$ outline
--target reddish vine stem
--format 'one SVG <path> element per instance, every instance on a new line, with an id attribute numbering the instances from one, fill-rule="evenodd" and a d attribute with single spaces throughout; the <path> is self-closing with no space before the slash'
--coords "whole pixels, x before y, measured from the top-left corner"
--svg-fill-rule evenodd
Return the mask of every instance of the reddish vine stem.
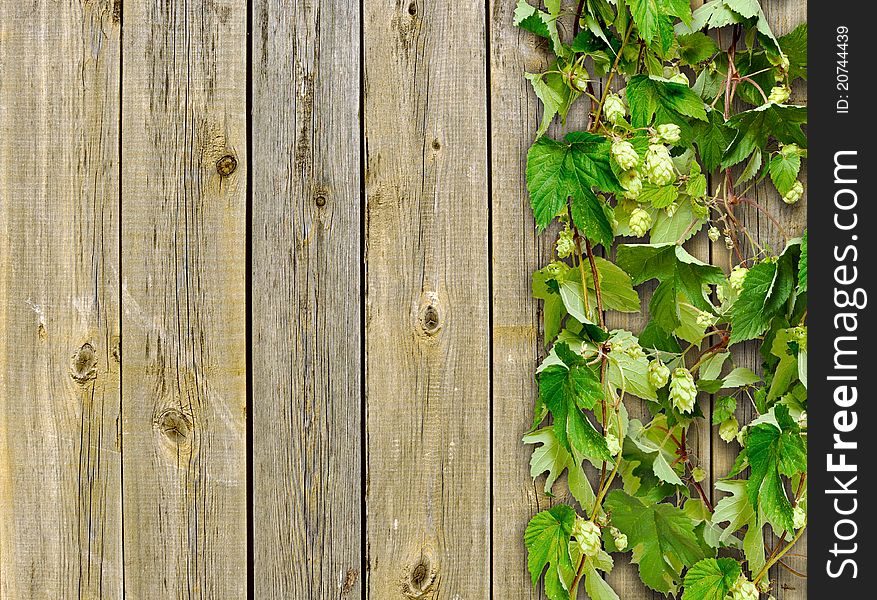
<path id="1" fill-rule="evenodd" d="M 743 203 L 754 207 L 768 218 L 783 236 L 785 242 L 787 243 L 790 237 L 786 231 L 775 217 L 766 209 L 756 201 L 742 196 L 734 196 L 733 199 L 732 204 Z"/>
<path id="2" fill-rule="evenodd" d="M 714 513 L 714 508 L 704 491 L 700 483 L 692 478 L 692 482 L 697 492 L 708 509 L 710 513 Z M 686 433 L 686 429 L 682 428 L 680 451 L 682 452 L 682 456 L 685 463 L 690 469 L 690 462 L 687 448 Z"/>

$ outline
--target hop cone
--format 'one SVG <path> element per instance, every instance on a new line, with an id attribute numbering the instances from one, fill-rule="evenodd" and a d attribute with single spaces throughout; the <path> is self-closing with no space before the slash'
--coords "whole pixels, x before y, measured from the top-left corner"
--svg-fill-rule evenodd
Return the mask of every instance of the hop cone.
<path id="1" fill-rule="evenodd" d="M 692 375 L 686 368 L 680 367 L 673 370 L 670 386 L 670 397 L 675 408 L 683 413 L 688 413 L 692 412 L 696 400 L 697 392 L 696 386 Z"/>
<path id="2" fill-rule="evenodd" d="M 674 168 L 668 148 L 661 144 L 651 144 L 645 159 L 644 167 L 646 176 L 650 182 L 657 186 L 665 186 L 675 181 L 676 177 Z"/>

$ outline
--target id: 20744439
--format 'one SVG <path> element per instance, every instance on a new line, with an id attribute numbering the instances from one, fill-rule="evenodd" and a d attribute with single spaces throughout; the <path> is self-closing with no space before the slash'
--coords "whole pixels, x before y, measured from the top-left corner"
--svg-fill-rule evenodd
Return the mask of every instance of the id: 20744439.
<path id="1" fill-rule="evenodd" d="M 849 98 L 849 79 L 848 60 L 849 28 L 846 26 L 838 26 L 836 39 L 837 49 L 836 74 L 836 88 L 838 92 L 838 96 L 836 104 L 836 114 L 847 114 L 849 110 L 850 99 Z"/>

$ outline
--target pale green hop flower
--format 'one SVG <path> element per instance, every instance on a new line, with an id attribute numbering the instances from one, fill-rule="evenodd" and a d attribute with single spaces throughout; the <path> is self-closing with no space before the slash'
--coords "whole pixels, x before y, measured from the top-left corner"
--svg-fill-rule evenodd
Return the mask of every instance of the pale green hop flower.
<path id="1" fill-rule="evenodd" d="M 571 229 L 567 228 L 559 233 L 556 243 L 556 253 L 559 258 L 565 258 L 572 255 L 574 253 L 575 249 L 574 235 Z"/>
<path id="2" fill-rule="evenodd" d="M 576 540 L 583 554 L 587 556 L 597 556 L 601 548 L 601 538 L 600 529 L 594 522 L 578 517 L 573 527 L 572 535 Z"/>
<path id="3" fill-rule="evenodd" d="M 727 443 L 730 443 L 738 435 L 739 423 L 736 416 L 732 415 L 720 424 L 719 429 L 719 437 Z"/>
<path id="4" fill-rule="evenodd" d="M 784 203 L 791 205 L 797 203 L 803 195 L 804 189 L 802 182 L 796 181 L 793 185 L 791 189 L 782 197 Z"/>
<path id="5" fill-rule="evenodd" d="M 755 584 L 748 580 L 744 575 L 741 575 L 735 583 L 727 597 L 728 600 L 759 600 L 759 591 Z"/>
<path id="6" fill-rule="evenodd" d="M 666 146 L 659 144 L 651 144 L 645 159 L 644 166 L 646 176 L 650 182 L 657 186 L 665 186 L 676 180 L 676 174 L 669 150 Z"/>
<path id="7" fill-rule="evenodd" d="M 639 197 L 643 187 L 642 180 L 637 170 L 630 170 L 621 174 L 619 181 L 621 185 L 625 190 L 624 194 L 625 198 L 633 200 Z"/>
<path id="8" fill-rule="evenodd" d="M 652 224 L 652 218 L 648 212 L 641 208 L 637 207 L 631 213 L 629 221 L 630 228 L 633 234 L 638 237 L 644 236 L 648 231 Z"/>
<path id="9" fill-rule="evenodd" d="M 717 242 L 721 236 L 721 232 L 718 228 L 713 226 L 709 228 L 708 232 L 708 236 L 711 241 Z"/>
<path id="10" fill-rule="evenodd" d="M 696 401 L 697 391 L 693 376 L 689 370 L 683 367 L 679 367 L 674 370 L 672 374 L 670 386 L 670 398 L 675 408 L 683 413 L 692 413 Z"/>
<path id="11" fill-rule="evenodd" d="M 618 550 L 622 551 L 626 549 L 628 544 L 628 537 L 615 527 L 613 525 L 610 529 L 610 534 L 612 535 L 615 545 Z"/>
<path id="12" fill-rule="evenodd" d="M 679 126 L 675 124 L 662 124 L 657 126 L 656 131 L 659 138 L 665 143 L 674 144 L 680 141 L 681 137 L 681 130 Z"/>
<path id="13" fill-rule="evenodd" d="M 768 103 L 775 104 L 782 104 L 787 101 L 791 94 L 790 88 L 786 85 L 777 85 L 771 89 L 768 99 Z"/>
<path id="14" fill-rule="evenodd" d="M 670 372 L 669 368 L 659 360 L 655 359 L 649 363 L 648 372 L 648 378 L 649 382 L 654 388 L 659 389 L 665 386 L 669 380 Z"/>
<path id="15" fill-rule="evenodd" d="M 742 292 L 745 279 L 748 272 L 748 268 L 737 265 L 732 271 L 729 277 L 729 281 L 732 289 L 739 293 Z"/>
<path id="16" fill-rule="evenodd" d="M 606 119 L 611 123 L 618 125 L 624 122 L 627 111 L 623 99 L 616 94 L 609 94 L 607 97 L 603 106 L 603 113 Z"/>
<path id="17" fill-rule="evenodd" d="M 679 207 L 678 202 L 672 202 L 671 204 L 665 207 L 665 211 L 668 217 L 672 218 L 675 214 Z"/>
<path id="18" fill-rule="evenodd" d="M 694 481 L 699 483 L 705 480 L 706 476 L 705 470 L 700 467 L 697 467 L 692 470 L 692 477 Z"/>
<path id="19" fill-rule="evenodd" d="M 639 162 L 639 156 L 634 147 L 630 142 L 623 140 L 618 140 L 613 143 L 611 149 L 611 156 L 622 170 L 627 171 L 638 166 Z"/>

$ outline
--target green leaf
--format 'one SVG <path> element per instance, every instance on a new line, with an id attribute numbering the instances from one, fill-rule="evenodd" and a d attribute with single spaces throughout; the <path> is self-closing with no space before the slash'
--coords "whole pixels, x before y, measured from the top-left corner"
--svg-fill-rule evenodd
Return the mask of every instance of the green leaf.
<path id="1" fill-rule="evenodd" d="M 581 358 L 571 352 L 566 344 L 558 343 L 554 346 L 559 357 L 566 362 L 570 354 L 578 358 L 573 364 L 559 365 L 551 365 L 542 370 L 538 376 L 540 399 L 551 413 L 554 419 L 554 430 L 558 441 L 571 454 L 578 452 L 584 456 L 600 460 L 607 460 L 611 459 L 605 439 L 595 428 L 583 411 L 593 409 L 604 397 L 599 377 L 592 368 Z"/>
<path id="2" fill-rule="evenodd" d="M 639 196 L 638 201 L 642 203 L 649 203 L 656 208 L 665 208 L 674 202 L 678 197 L 679 193 L 678 188 L 674 185 L 670 185 L 659 187 L 647 182 L 643 187 L 642 191 Z"/>
<path id="3" fill-rule="evenodd" d="M 720 51 L 715 42 L 712 38 L 701 32 L 698 31 L 690 34 L 682 35 L 677 37 L 680 47 L 680 55 L 683 61 L 690 65 L 693 65 L 707 60 Z"/>
<path id="4" fill-rule="evenodd" d="M 747 274 L 744 281 L 743 290 L 733 306 L 731 316 L 731 344 L 755 338 L 762 334 L 766 331 L 773 316 L 765 311 L 765 303 L 777 272 L 777 264 L 770 262 L 763 262 L 752 267 Z"/>
<path id="5" fill-rule="evenodd" d="M 752 154 L 746 166 L 735 183 L 736 187 L 748 181 L 757 175 L 762 166 L 763 158 L 761 149 L 755 149 Z"/>
<path id="6" fill-rule="evenodd" d="M 790 79 L 800 78 L 807 79 L 807 62 L 808 40 L 808 25 L 805 21 L 793 31 L 778 39 L 781 50 L 786 54 L 790 64 L 789 71 L 789 75 Z"/>
<path id="7" fill-rule="evenodd" d="M 559 504 L 548 510 L 540 512 L 531 519 L 525 531 L 524 540 L 528 553 L 528 567 L 534 587 L 545 570 L 545 588 L 550 599 L 557 600 L 563 598 L 567 586 L 560 576 L 561 570 L 572 571 L 573 567 L 569 551 L 569 542 L 576 516 L 575 512 L 570 506 Z"/>
<path id="8" fill-rule="evenodd" d="M 685 117 L 689 117 L 701 120 L 707 120 L 704 101 L 686 85 L 644 75 L 636 75 L 630 79 L 626 91 L 631 113 L 631 122 L 634 127 L 649 127 L 654 121 L 659 124 L 668 123 L 675 123 L 684 129 L 691 129 Z"/>
<path id="9" fill-rule="evenodd" d="M 548 14 L 538 10 L 524 0 L 519 0 L 514 12 L 513 24 L 532 33 L 550 39 L 551 35 L 547 24 L 550 18 Z"/>
<path id="10" fill-rule="evenodd" d="M 561 74 L 557 72 L 547 73 L 525 73 L 524 77 L 530 81 L 535 93 L 543 105 L 543 116 L 536 136 L 542 136 L 548 128 L 555 116 L 560 115 L 561 119 L 565 119 L 571 105 L 580 95 L 569 87 Z"/>
<path id="11" fill-rule="evenodd" d="M 568 486 L 574 497 L 586 512 L 591 512 L 595 499 L 595 494 L 582 468 L 581 461 L 577 461 L 558 441 L 553 429 L 549 426 L 525 435 L 522 441 L 527 444 L 539 444 L 533 451 L 530 461 L 530 472 L 534 480 L 542 474 L 547 472 L 544 488 L 545 493 L 551 495 L 554 482 L 566 470 L 568 474 L 567 480 Z"/>
<path id="12" fill-rule="evenodd" d="M 691 9 L 688 0 L 628 0 L 632 16 L 639 30 L 640 36 L 647 44 L 651 42 L 658 31 L 659 22 L 663 15 L 678 16 L 684 22 L 688 24 L 691 20 Z"/>
<path id="13" fill-rule="evenodd" d="M 807 112 L 806 107 L 786 105 L 768 104 L 733 116 L 727 121 L 727 125 L 738 132 L 725 154 L 722 167 L 730 167 L 746 159 L 757 149 L 764 150 L 771 138 L 783 143 L 795 143 L 804 148 L 807 144 L 807 138 L 800 127 L 807 122 Z"/>
<path id="14" fill-rule="evenodd" d="M 608 582 L 602 578 L 593 565 L 590 558 L 586 561 L 585 574 L 585 589 L 588 595 L 591 600 L 620 600 L 619 597 Z"/>
<path id="15" fill-rule="evenodd" d="M 544 137 L 539 138 L 530 148 L 527 159 L 527 185 L 536 222 L 540 229 L 544 229 L 558 213 L 564 209 L 568 198 L 572 199 L 573 219 L 588 238 L 607 247 L 611 244 L 613 237 L 612 229 L 601 202 L 594 193 L 592 187 L 607 192 L 619 192 L 620 187 L 609 163 L 609 152 L 611 144 L 606 138 L 586 133 L 568 134 L 564 143 Z"/>
<path id="16" fill-rule="evenodd" d="M 744 480 L 718 481 L 715 485 L 716 489 L 731 494 L 722 498 L 715 506 L 712 522 L 717 525 L 724 522 L 730 523 L 721 533 L 720 539 L 721 543 L 727 543 L 733 534 L 744 527 L 748 527 L 743 542 L 744 551 L 750 570 L 754 573 L 760 570 L 765 562 L 762 528 L 758 525 L 754 507 L 750 504 L 746 489 L 748 483 L 745 479 Z"/>
<path id="17" fill-rule="evenodd" d="M 737 402 L 735 398 L 731 396 L 718 397 L 714 402 L 712 412 L 712 425 L 719 425 L 735 414 L 737 406 Z"/>
<path id="18" fill-rule="evenodd" d="M 798 295 L 807 292 L 807 276 L 808 272 L 807 249 L 807 242 L 808 236 L 806 230 L 802 238 L 801 246 L 801 250 L 798 267 Z"/>
<path id="19" fill-rule="evenodd" d="M 780 152 L 774 155 L 768 166 L 771 178 L 778 192 L 784 196 L 790 191 L 797 179 L 801 166 L 801 157 L 797 154 L 791 154 L 787 155 Z"/>
<path id="20" fill-rule="evenodd" d="M 735 131 L 726 125 L 723 115 L 717 110 L 709 110 L 707 122 L 696 122 L 693 126 L 695 138 L 694 142 L 697 146 L 705 169 L 710 173 L 721 165 L 722 158 L 735 136 Z"/>
<path id="21" fill-rule="evenodd" d="M 721 389 L 730 389 L 752 385 L 760 382 L 761 378 L 751 370 L 745 367 L 737 367 L 730 372 L 723 380 L 723 384 Z"/>
<path id="22" fill-rule="evenodd" d="M 721 558 L 717 559 L 707 558 L 696 563 L 687 573 L 684 580 L 684 592 L 681 600 L 724 600 L 743 571 L 740 564 L 732 558 Z"/>
<path id="23" fill-rule="evenodd" d="M 698 233 L 706 222 L 706 219 L 694 214 L 690 198 L 683 198 L 678 203 L 676 210 L 671 217 L 663 210 L 659 211 L 654 219 L 654 223 L 650 231 L 649 239 L 652 244 L 661 243 L 683 243 Z"/>
<path id="24" fill-rule="evenodd" d="M 787 495 L 781 476 L 791 477 L 807 471 L 806 444 L 800 435 L 794 422 L 789 419 L 788 410 L 785 406 L 777 405 L 774 411 L 783 429 L 767 423 L 762 423 L 750 428 L 746 444 L 746 451 L 751 468 L 751 473 L 747 488 L 750 503 L 757 508 L 759 516 L 771 523 L 777 531 L 793 532 L 793 507 Z"/>
<path id="25" fill-rule="evenodd" d="M 633 549 L 633 562 L 638 564 L 640 577 L 649 588 L 666 594 L 675 593 L 681 580 L 682 568 L 691 566 L 704 557 L 704 553 L 694 533 L 695 522 L 679 508 L 665 503 L 648 505 L 620 490 L 615 490 L 608 495 L 604 504 L 612 516 L 612 524 L 628 536 L 629 544 Z"/>
<path id="26" fill-rule="evenodd" d="M 714 29 L 724 27 L 730 25 L 744 22 L 745 18 L 728 7 L 723 0 L 711 0 L 694 11 L 692 15 L 692 21 L 690 25 L 680 24 L 676 26 L 676 30 L 677 34 L 685 34 L 700 30 L 706 27 Z"/>

